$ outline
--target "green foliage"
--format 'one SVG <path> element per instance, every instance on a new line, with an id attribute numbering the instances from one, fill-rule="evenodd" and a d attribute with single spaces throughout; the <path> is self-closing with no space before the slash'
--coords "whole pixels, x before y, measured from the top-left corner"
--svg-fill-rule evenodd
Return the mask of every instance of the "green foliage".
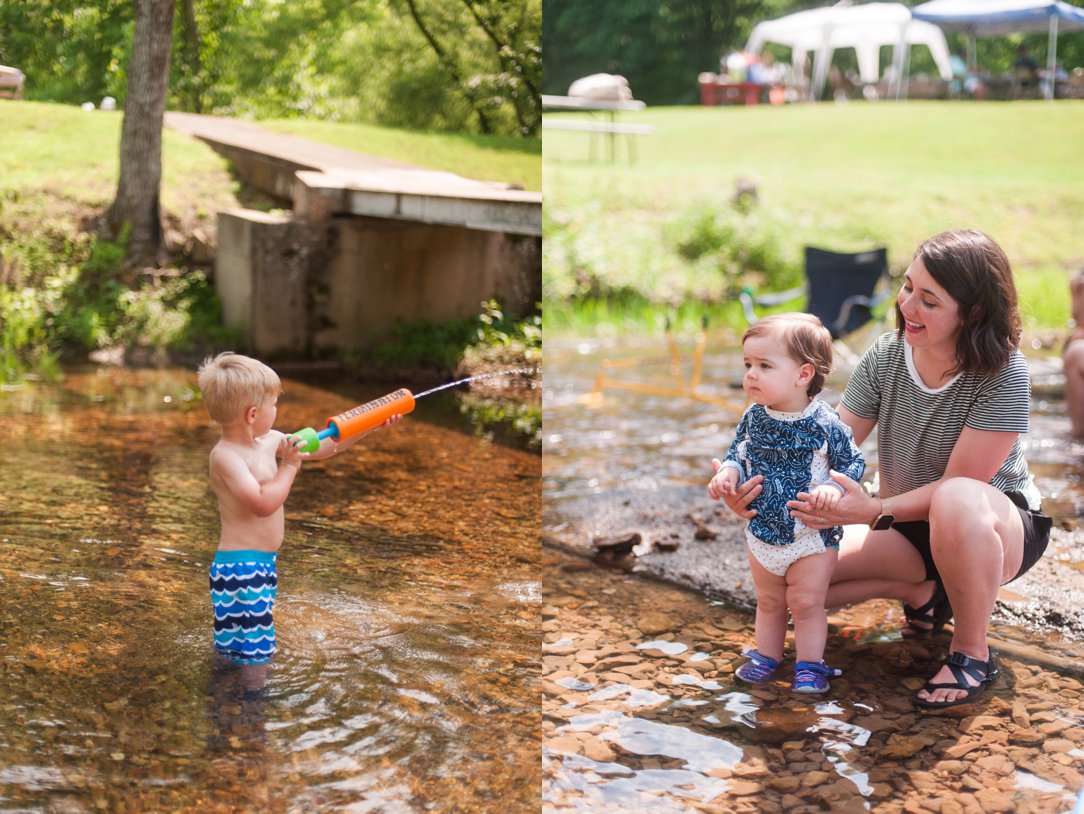
<path id="1" fill-rule="evenodd" d="M 348 118 L 400 127 L 536 136 L 540 125 L 538 90 L 541 84 L 541 3 L 537 0 L 503 3 L 492 0 L 417 0 L 385 5 L 368 26 L 351 28 L 340 36 L 335 53 L 337 65 L 335 96 L 354 102 Z"/>
<path id="2" fill-rule="evenodd" d="M 459 398 L 459 411 L 469 417 L 478 434 L 491 437 L 497 436 L 520 440 L 529 449 L 540 451 L 542 440 L 542 412 L 540 403 L 524 403 L 501 398 L 494 398 L 465 393 Z"/>
<path id="3" fill-rule="evenodd" d="M 723 280 L 722 298 L 733 298 L 744 286 L 757 281 L 769 290 L 782 290 L 799 284 L 803 275 L 799 260 L 786 247 L 786 231 L 769 215 L 757 212 L 742 212 L 737 207 L 718 211 L 709 200 L 697 204 L 664 228 L 665 239 L 682 259 L 712 268 Z"/>
<path id="4" fill-rule="evenodd" d="M 546 0 L 543 30 L 546 52 L 545 93 L 564 94 L 573 79 L 602 71 L 626 76 L 636 97 L 655 105 L 697 104 L 698 100 L 696 77 L 702 71 L 719 71 L 720 58 L 730 49 L 742 49 L 756 23 L 828 3 L 809 0 L 609 0 Z M 1001 74 L 1011 70 L 1017 45 L 1025 41 L 1043 65 L 1047 51 L 1046 32 L 984 38 L 977 40 L 978 64 L 991 74 Z M 1057 42 L 1058 60 L 1069 69 L 1084 65 L 1084 31 L 1062 31 Z M 913 48 L 910 67 L 911 74 L 935 72 L 928 49 Z M 843 71 L 855 64 L 853 49 L 839 49 L 832 62 Z M 948 39 L 955 49 L 964 47 L 964 35 L 953 35 Z M 891 49 L 883 49 L 882 64 L 887 64 Z M 772 51 L 789 59 L 789 48 Z"/>
<path id="5" fill-rule="evenodd" d="M 542 328 L 541 313 L 536 313 L 523 318 L 511 318 L 505 315 L 499 303 L 495 299 L 482 303 L 483 310 L 477 318 L 476 328 L 470 346 L 466 348 L 462 356 L 462 366 L 469 370 L 473 370 L 508 364 L 537 364 L 541 362 L 542 339 Z"/>
<path id="6" fill-rule="evenodd" d="M 393 2 L 339 0 L 177 0 L 173 32 L 174 39 L 167 104 L 169 109 L 257 117 L 308 117 L 440 130 L 536 136 L 540 125 L 539 90 L 541 83 L 541 0 L 397 0 Z M 0 3 L 0 63 L 17 66 L 27 74 L 26 98 L 78 104 L 111 95 L 124 105 L 134 16 L 130 0 L 105 0 L 91 5 L 76 0 Z"/>
<path id="7" fill-rule="evenodd" d="M 47 3 L 27 2 L 0 2 L 0 63 L 20 68 L 27 75 L 26 96 L 32 99 L 49 99 L 77 104 L 90 100 L 97 103 L 106 95 L 121 97 L 125 81 L 133 19 L 132 4 L 126 0 L 100 0 L 93 4 L 72 0 L 53 0 Z"/>
<path id="8" fill-rule="evenodd" d="M 481 304 L 483 309 L 478 316 L 437 324 L 422 321 L 401 322 L 376 344 L 375 349 L 364 358 L 354 357 L 358 366 L 369 375 L 394 373 L 400 368 L 427 369 L 442 373 L 454 372 L 462 368 L 473 369 L 488 364 L 509 362 L 535 364 L 541 359 L 541 317 L 537 313 L 521 318 L 506 316 L 498 302 L 492 299 Z"/>
<path id="9" fill-rule="evenodd" d="M 50 347 L 45 325 L 44 304 L 33 288 L 25 287 L 16 289 L 0 286 L 0 383 L 14 383 L 28 370 L 35 370 L 49 378 L 55 378 L 58 370 L 55 354 Z"/>
<path id="10" fill-rule="evenodd" d="M 115 243 L 87 235 L 73 235 L 47 229 L 36 235 L 7 229 L 16 213 L 0 212 L 0 234 L 7 234 L 3 246 L 3 267 L 10 280 L 0 288 L 0 378 L 10 382 L 31 371 L 47 376 L 58 372 L 58 359 L 116 346 L 179 350 L 208 349 L 237 343 L 236 333 L 221 327 L 221 306 L 216 293 L 201 271 L 178 272 L 171 277 L 130 279 L 130 273 L 124 270 L 126 230 Z M 48 210 L 48 203 L 37 202 L 29 211 Z"/>
<path id="11" fill-rule="evenodd" d="M 596 0 L 587 4 L 579 0 L 546 0 L 543 35 L 546 49 L 545 93 L 564 94 L 573 79 L 598 72 L 618 73 L 627 77 L 636 97 L 653 104 L 674 104 L 695 103 L 697 96 L 696 76 L 703 71 L 718 70 L 720 56 L 728 46 L 745 43 L 754 22 L 772 17 L 771 8 L 778 4 L 752 0 L 734 0 L 724 3 L 698 0 Z"/>
<path id="12" fill-rule="evenodd" d="M 379 343 L 368 357 L 360 360 L 360 365 L 364 371 L 371 373 L 396 370 L 401 367 L 447 371 L 454 369 L 465 347 L 470 343 L 475 331 L 475 319 L 467 318 L 439 324 L 424 322 L 401 322 Z"/>
<path id="13" fill-rule="evenodd" d="M 538 315 L 530 316 L 522 320 L 509 320 L 505 315 L 498 300 L 492 299 L 482 303 L 483 311 L 478 317 L 478 326 L 475 333 L 475 343 L 492 347 L 509 348 L 515 345 L 522 347 L 529 361 L 533 360 L 532 354 L 537 354 L 541 349 L 541 327 Z"/>
<path id="14" fill-rule="evenodd" d="M 395 376 L 402 367 L 415 371 L 428 369 L 439 375 L 474 374 L 496 369 L 540 365 L 542 349 L 542 317 L 538 312 L 522 318 L 507 315 L 497 300 L 482 302 L 482 310 L 477 317 L 437 325 L 419 322 L 396 326 L 389 339 L 380 343 L 368 358 L 353 360 L 368 375 Z M 525 444 L 530 449 L 541 449 L 541 405 L 535 400 L 521 401 L 463 392 L 457 401 L 460 412 L 470 417 L 472 423 L 479 434 Z"/>

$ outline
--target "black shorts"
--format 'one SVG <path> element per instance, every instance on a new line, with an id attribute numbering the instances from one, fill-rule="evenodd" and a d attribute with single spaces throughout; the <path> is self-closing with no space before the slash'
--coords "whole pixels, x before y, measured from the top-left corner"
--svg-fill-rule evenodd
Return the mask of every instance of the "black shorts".
<path id="1" fill-rule="evenodd" d="M 1017 492 L 1005 492 L 1006 496 L 1017 506 L 1022 520 L 1024 532 L 1023 554 L 1020 569 L 1010 582 L 1026 573 L 1043 556 L 1048 544 L 1052 522 L 1051 518 L 1041 513 L 1029 510 L 1024 496 Z M 905 521 L 892 524 L 892 529 L 901 533 L 915 548 L 923 559 L 926 571 L 926 579 L 940 581 L 940 577 L 933 560 L 930 544 L 930 526 L 928 521 Z"/>

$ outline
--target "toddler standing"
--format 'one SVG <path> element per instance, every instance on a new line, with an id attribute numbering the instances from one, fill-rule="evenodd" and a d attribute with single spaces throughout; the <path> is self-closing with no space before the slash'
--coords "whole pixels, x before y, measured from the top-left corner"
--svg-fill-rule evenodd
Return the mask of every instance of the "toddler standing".
<path id="1" fill-rule="evenodd" d="M 304 443 L 273 429 L 281 387 L 279 376 L 262 362 L 229 351 L 207 359 L 199 369 L 198 381 L 204 403 L 212 419 L 221 427 L 222 436 L 210 453 L 210 477 L 222 517 L 219 546 L 210 569 L 210 587 L 214 618 L 214 648 L 236 664 L 266 664 L 276 651 L 273 609 L 277 591 L 276 557 L 284 536 L 284 503 L 304 460 L 326 459 L 350 447 L 368 433 L 361 433 L 340 441 L 324 438 L 318 451 L 302 454 L 298 445 Z M 391 417 L 383 426 L 392 426 L 401 416 Z"/>
<path id="2" fill-rule="evenodd" d="M 713 476 L 707 488 L 712 499 L 734 494 L 737 485 L 757 474 L 764 475 L 763 490 L 750 506 L 755 512 L 745 531 L 757 598 L 755 629 L 756 649 L 745 651 L 750 660 L 735 672 L 739 679 L 755 684 L 769 681 L 781 665 L 789 611 L 794 623 L 796 660 L 792 690 L 804 693 L 823 693 L 829 689 L 828 677 L 842 674 L 824 664 L 823 654 L 827 636 L 826 594 L 837 557 L 842 528 L 812 529 L 791 516 L 785 502 L 795 500 L 798 492 L 809 492 L 818 508 L 829 508 L 839 500 L 844 490 L 828 477 L 831 469 L 859 481 L 866 467 L 850 431 L 831 407 L 816 398 L 832 366 L 832 337 L 819 319 L 809 314 L 789 313 L 766 317 L 753 325 L 743 335 L 744 375 L 743 388 L 753 404 L 743 415 L 725 460 L 712 459 Z"/>

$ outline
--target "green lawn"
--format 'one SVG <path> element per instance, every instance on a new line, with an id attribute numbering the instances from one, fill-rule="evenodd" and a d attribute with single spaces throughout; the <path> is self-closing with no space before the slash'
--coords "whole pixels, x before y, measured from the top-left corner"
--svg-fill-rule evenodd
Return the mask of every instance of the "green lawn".
<path id="1" fill-rule="evenodd" d="M 0 190 L 18 191 L 51 190 L 76 203 L 97 206 L 107 204 L 116 192 L 122 112 L 86 111 L 69 105 L 0 100 L 0 130 L 5 144 L 0 154 Z M 339 125 L 301 120 L 261 122 L 266 127 L 424 167 L 454 171 L 467 177 L 521 184 L 528 189 L 541 190 L 540 141 L 415 132 L 369 126 Z M 217 206 L 236 206 L 234 185 L 229 179 L 227 162 L 200 141 L 166 129 L 163 136 L 163 206 L 176 214 L 200 211 L 213 217 Z"/>
<path id="2" fill-rule="evenodd" d="M 69 105 L 0 100 L 0 243 L 0 382 L 16 381 L 28 371 L 57 376 L 60 355 L 132 343 L 189 350 L 196 343 L 234 344 L 233 335 L 218 336 L 219 303 L 207 278 L 197 271 L 159 285 L 151 278 L 133 277 L 122 265 L 123 249 L 97 237 L 93 220 L 113 199 L 117 190 L 122 112 L 88 111 Z M 291 122 L 288 129 L 419 166 L 456 171 L 464 176 L 519 183 L 534 190 L 541 187 L 540 143 L 416 133 L 372 127 L 338 127 L 309 122 Z M 166 128 L 163 133 L 161 202 L 168 224 L 184 232 L 200 225 L 213 229 L 217 212 L 250 201 L 230 174 L 229 162 L 199 140 Z M 458 349 L 498 347 L 513 353 L 528 353 L 538 329 L 532 320 L 496 324 L 477 318 L 477 325 L 467 325 Z M 403 326 L 400 339 L 404 344 L 415 340 L 414 326 Z M 489 331 L 481 342 L 474 336 L 485 324 Z"/>
<path id="3" fill-rule="evenodd" d="M 70 214 L 62 202 L 75 210 L 107 206 L 115 195 L 118 178 L 120 136 L 123 116 L 122 112 L 84 111 L 78 107 L 47 103 L 0 101 L 0 130 L 3 134 L 4 150 L 0 152 L 0 192 L 26 200 L 44 194 L 54 211 L 41 213 L 48 220 Z M 201 142 L 167 129 L 163 135 L 163 163 L 162 204 L 167 213 L 188 221 L 214 218 L 218 208 L 237 206 L 236 185 L 229 174 L 227 161 Z"/>
<path id="4" fill-rule="evenodd" d="M 443 170 L 473 179 L 517 184 L 528 190 L 542 191 L 541 141 L 537 139 L 425 132 L 393 129 L 361 124 L 347 124 L 290 119 L 260 121 L 260 125 L 276 131 L 293 134 L 332 145 L 424 167 Z"/>
<path id="5" fill-rule="evenodd" d="M 689 225 L 713 213 L 740 225 L 739 233 L 758 233 L 780 262 L 799 268 L 803 244 L 848 251 L 885 244 L 894 273 L 905 268 L 917 243 L 938 231 L 960 227 L 981 228 L 1001 243 L 1013 261 L 1025 317 L 1030 328 L 1064 328 L 1068 315 L 1067 276 L 1084 263 L 1080 221 L 1084 206 L 1084 162 L 1079 159 L 1084 137 L 1084 102 L 1063 100 L 1055 103 L 891 102 L 736 108 L 658 108 L 621 116 L 621 121 L 651 124 L 655 134 L 637 138 L 638 162 L 629 165 L 620 149 L 617 163 L 589 162 L 587 134 L 547 130 L 544 151 L 545 216 L 544 283 L 546 328 L 582 332 L 594 319 L 652 319 L 649 302 L 669 308 L 722 296 L 716 256 L 687 259 L 676 250 L 677 235 L 689 235 Z M 620 292 L 619 302 L 567 304 L 570 296 L 584 293 L 583 279 L 604 280 L 608 290 Z M 756 181 L 759 201 L 747 217 L 736 216 L 732 200 L 739 177 Z"/>

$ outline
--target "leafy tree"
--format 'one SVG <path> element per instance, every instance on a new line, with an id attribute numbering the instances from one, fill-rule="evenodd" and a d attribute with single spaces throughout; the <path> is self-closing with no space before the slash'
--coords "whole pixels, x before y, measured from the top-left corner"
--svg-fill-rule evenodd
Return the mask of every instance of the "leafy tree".
<path id="1" fill-rule="evenodd" d="M 115 79 L 118 65 L 127 61 L 127 43 L 131 38 L 132 4 L 127 0 L 100 0 L 93 4 L 72 0 L 54 0 L 45 4 L 34 0 L 1 0 L 0 5 L 0 63 L 19 67 L 27 76 L 26 98 L 52 100 L 79 104 L 88 101 L 98 102 L 106 95 L 117 96 L 118 87 Z"/>
<path id="2" fill-rule="evenodd" d="M 542 68 L 541 45 L 537 40 L 541 8 L 532 9 L 530 4 L 524 4 L 517 10 L 516 6 L 490 0 L 461 0 L 491 43 L 501 71 L 493 77 L 491 84 L 496 92 L 505 93 L 510 97 L 515 108 L 520 134 L 527 135 L 536 133 L 540 124 L 540 89 Z"/>
<path id="3" fill-rule="evenodd" d="M 543 85 L 546 93 L 564 94 L 573 80 L 598 71 L 626 75 L 636 96 L 652 104 L 697 103 L 696 75 L 703 71 L 718 70 L 720 56 L 729 49 L 741 49 L 756 23 L 800 10 L 828 5 L 824 0 L 593 0 L 545 0 L 543 27 L 546 66 Z M 1011 70 L 1017 44 L 1026 41 L 1039 61 L 1045 64 L 1046 33 L 980 38 L 977 43 L 979 64 L 990 73 L 999 74 Z M 1084 65 L 1084 31 L 1063 32 L 1058 39 L 1058 60 L 1070 69 Z M 935 66 L 925 49 L 915 48 L 912 55 L 911 72 L 932 72 Z M 836 52 L 835 65 L 845 70 L 853 60 L 853 51 L 842 49 Z M 949 35 L 950 45 L 963 47 L 963 36 Z M 884 49 L 882 59 L 887 65 L 890 49 Z"/>
<path id="4" fill-rule="evenodd" d="M 536 135 L 540 126 L 539 91 L 541 84 L 541 0 L 189 0 L 176 1 L 168 105 L 171 109 L 256 117 L 303 116 L 433 129 Z M 28 75 L 26 98 L 79 104 L 110 95 L 125 103 L 136 3 L 126 0 L 63 0 L 0 0 L 0 62 L 17 66 Z"/>
<path id="5" fill-rule="evenodd" d="M 529 3 L 519 6 L 487 0 L 460 0 L 450 3 L 443 0 L 403 0 L 410 17 L 443 71 L 470 107 L 483 134 L 495 132 L 491 119 L 493 109 L 501 107 L 505 96 L 511 97 L 519 131 L 525 135 L 536 133 L 539 122 L 537 81 L 540 75 L 540 48 L 531 41 L 531 20 Z M 471 47 L 453 47 L 455 43 L 471 42 Z"/>

